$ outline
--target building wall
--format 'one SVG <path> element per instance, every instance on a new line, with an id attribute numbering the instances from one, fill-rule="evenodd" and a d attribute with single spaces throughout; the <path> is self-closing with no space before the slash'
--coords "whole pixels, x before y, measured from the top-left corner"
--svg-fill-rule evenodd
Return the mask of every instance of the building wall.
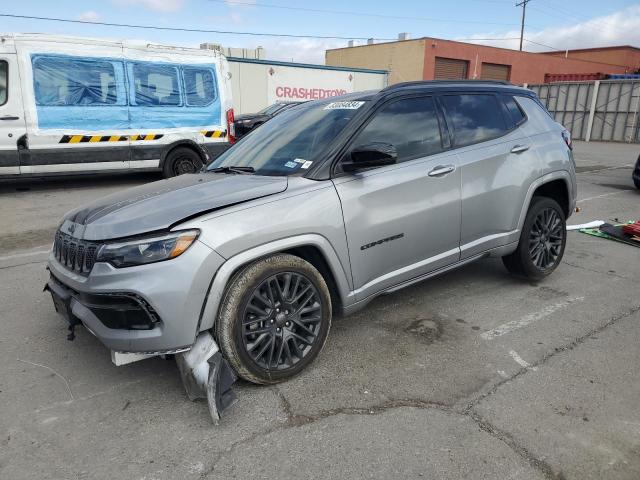
<path id="1" fill-rule="evenodd" d="M 462 59 L 469 61 L 469 79 L 481 78 L 482 62 L 511 65 L 511 82 L 516 84 L 529 83 L 543 83 L 545 73 L 590 73 L 604 70 L 608 73 L 625 73 L 625 67 L 616 67 L 580 60 L 568 59 L 513 50 L 437 39 L 426 39 L 424 58 L 424 65 L 422 79 L 434 79 L 435 57 Z"/>
<path id="2" fill-rule="evenodd" d="M 575 50 L 551 52 L 545 52 L 545 55 L 560 57 L 564 58 L 566 54 L 568 59 L 574 59 L 587 60 L 606 64 L 623 65 L 627 67 L 631 72 L 640 69 L 640 49 L 628 46 L 612 47 Z"/>
<path id="3" fill-rule="evenodd" d="M 430 38 L 422 38 L 413 40 L 392 42 L 327 50 L 325 56 L 327 65 L 346 67 L 384 69 L 389 71 L 389 84 L 415 80 L 429 80 L 434 78 L 435 58 L 440 57 L 464 60 L 469 62 L 468 79 L 481 78 L 482 63 L 490 63 L 510 65 L 510 81 L 516 84 L 544 82 L 545 74 L 568 73 L 581 74 L 601 72 L 606 73 L 628 73 L 629 69 L 624 67 L 632 60 L 615 60 L 619 57 L 597 56 L 585 59 L 571 58 L 565 59 L 563 55 L 540 54 L 453 41 Z M 615 66 L 616 62 L 623 66 Z M 636 58 L 633 53 L 631 59 Z"/>
<path id="4" fill-rule="evenodd" d="M 327 50 L 325 54 L 325 65 L 357 68 L 380 69 L 389 71 L 389 84 L 413 80 L 422 79 L 423 70 L 425 39 L 411 40 L 367 45 Z"/>
<path id="5" fill-rule="evenodd" d="M 277 97 L 276 88 L 286 86 L 290 88 L 305 89 L 305 93 L 316 95 L 318 99 L 328 91 L 332 94 L 345 93 L 384 88 L 387 84 L 387 73 L 383 71 L 363 71 L 353 68 L 334 68 L 317 65 L 309 65 L 272 61 L 265 61 L 237 58 L 228 58 L 234 108 L 236 114 L 249 113 L 254 113 L 277 101 L 288 101 Z M 304 98 L 290 100 L 306 100 Z"/>

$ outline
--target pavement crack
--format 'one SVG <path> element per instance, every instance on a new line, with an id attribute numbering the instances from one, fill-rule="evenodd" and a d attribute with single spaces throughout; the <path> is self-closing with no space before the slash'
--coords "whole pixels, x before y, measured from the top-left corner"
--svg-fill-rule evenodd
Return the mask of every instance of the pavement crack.
<path id="1" fill-rule="evenodd" d="M 534 468 L 543 474 L 548 480 L 566 480 L 564 474 L 560 471 L 556 471 L 546 462 L 535 456 L 528 450 L 517 442 L 509 433 L 499 429 L 482 417 L 475 411 L 468 411 L 465 415 L 469 417 L 477 424 L 480 429 L 493 437 L 503 443 L 525 460 Z"/>
<path id="2" fill-rule="evenodd" d="M 462 411 L 462 413 L 468 413 L 477 405 L 486 398 L 494 394 L 504 385 L 514 380 L 538 367 L 543 365 L 550 359 L 563 352 L 572 350 L 583 343 L 590 338 L 597 334 L 614 325 L 621 320 L 635 314 L 640 311 L 640 303 L 619 314 L 611 317 L 608 321 L 583 335 L 564 345 L 556 348 L 552 351 L 546 354 L 539 360 L 531 363 L 530 365 L 517 371 L 514 375 L 503 379 L 492 386 L 489 390 L 484 392 L 472 399 Z"/>

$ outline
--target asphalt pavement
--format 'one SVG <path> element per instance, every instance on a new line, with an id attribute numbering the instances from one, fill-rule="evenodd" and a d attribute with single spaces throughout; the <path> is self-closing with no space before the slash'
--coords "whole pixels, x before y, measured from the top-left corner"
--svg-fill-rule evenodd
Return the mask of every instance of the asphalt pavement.
<path id="1" fill-rule="evenodd" d="M 238 402 L 216 426 L 211 424 L 206 403 L 188 401 L 173 361 L 156 358 L 121 367 L 112 365 L 108 350 L 81 328 L 74 343 L 66 340 L 66 325 L 54 312 L 50 297 L 41 291 L 47 277 L 44 260 L 62 213 L 94 198 L 158 178 L 153 174 L 0 182 L 0 475 L 4 479 L 187 479 L 266 478 L 593 479 L 640 479 L 640 249 L 570 231 L 564 261 L 554 274 L 544 282 L 525 282 L 509 276 L 498 259 L 488 259 L 378 299 L 354 316 L 335 319 L 325 350 L 304 374 L 272 388 L 236 383 Z M 630 170 L 640 151 L 639 145 L 576 143 L 580 211 L 568 223 L 640 219 L 640 191 L 634 190 Z"/>

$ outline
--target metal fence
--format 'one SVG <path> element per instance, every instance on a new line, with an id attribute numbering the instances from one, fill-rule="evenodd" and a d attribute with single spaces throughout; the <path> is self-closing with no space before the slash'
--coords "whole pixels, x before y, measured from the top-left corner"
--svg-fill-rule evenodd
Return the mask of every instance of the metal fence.
<path id="1" fill-rule="evenodd" d="M 586 82 L 567 82 L 525 85 L 536 93 L 558 122 L 562 123 L 572 134 L 572 138 L 588 141 L 609 141 L 633 143 L 640 143 L 640 119 L 639 115 L 640 99 L 640 80 L 603 80 Z"/>

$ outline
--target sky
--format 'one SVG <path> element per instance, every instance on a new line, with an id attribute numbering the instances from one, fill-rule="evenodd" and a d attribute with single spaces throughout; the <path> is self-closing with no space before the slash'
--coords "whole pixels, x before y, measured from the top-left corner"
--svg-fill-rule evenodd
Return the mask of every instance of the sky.
<path id="1" fill-rule="evenodd" d="M 355 39 L 357 44 L 366 43 L 366 38 L 394 40 L 399 32 L 409 32 L 412 39 L 424 36 L 475 42 L 509 48 L 518 48 L 522 8 L 515 6 L 515 0 L 396 0 L 389 2 L 358 0 L 343 1 L 337 0 L 105 0 L 98 1 L 44 0 L 4 0 L 0 5 L 0 14 L 22 15 L 113 23 L 241 32 L 340 37 L 342 39 L 272 37 L 251 35 L 212 33 L 181 32 L 55 22 L 41 20 L 0 17 L 0 32 L 33 32 L 109 38 L 126 38 L 173 45 L 196 46 L 203 42 L 219 43 L 225 46 L 251 48 L 263 46 L 269 59 L 323 64 L 325 49 L 347 46 L 348 39 Z M 629 44 L 640 47 L 640 2 L 616 0 L 530 0 L 527 9 L 525 35 L 525 51 L 543 51 Z"/>

